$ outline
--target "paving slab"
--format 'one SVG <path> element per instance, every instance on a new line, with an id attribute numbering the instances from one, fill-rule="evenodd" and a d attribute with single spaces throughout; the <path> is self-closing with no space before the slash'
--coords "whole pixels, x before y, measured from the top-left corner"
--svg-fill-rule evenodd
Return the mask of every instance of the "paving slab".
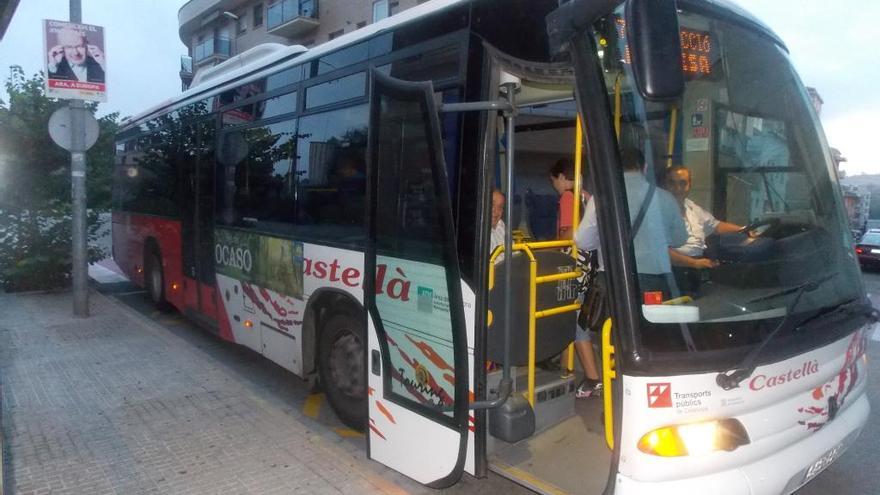
<path id="1" fill-rule="evenodd" d="M 73 318 L 70 292 L 42 294 L 0 294 L 0 376 L 4 485 L 7 495 L 51 494 L 274 493 L 430 493 L 434 492 L 366 459 L 364 452 L 333 433 L 317 431 L 307 420 L 262 398 L 248 378 L 235 373 L 183 339 L 106 296 L 91 292 L 91 318 Z"/>

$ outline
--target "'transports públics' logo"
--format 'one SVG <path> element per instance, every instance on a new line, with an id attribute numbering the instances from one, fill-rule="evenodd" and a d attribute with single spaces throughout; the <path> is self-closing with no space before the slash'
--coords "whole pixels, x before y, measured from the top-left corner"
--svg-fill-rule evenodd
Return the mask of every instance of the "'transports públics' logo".
<path id="1" fill-rule="evenodd" d="M 672 407 L 672 401 L 671 384 L 667 382 L 668 383 L 647 383 L 647 390 L 648 408 L 663 408 Z"/>

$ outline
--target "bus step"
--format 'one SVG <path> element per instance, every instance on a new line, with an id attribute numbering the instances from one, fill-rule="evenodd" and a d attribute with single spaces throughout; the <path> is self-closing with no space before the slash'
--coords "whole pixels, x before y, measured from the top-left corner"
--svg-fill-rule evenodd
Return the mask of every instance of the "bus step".
<path id="1" fill-rule="evenodd" d="M 549 371 L 537 369 L 535 379 L 535 398 L 534 409 L 536 434 L 561 422 L 575 414 L 575 375 L 571 374 L 564 376 L 558 371 Z M 528 387 L 527 369 L 523 367 L 513 369 L 514 392 L 526 395 Z M 490 397 L 495 396 L 503 373 L 498 370 L 488 373 L 487 382 Z"/>

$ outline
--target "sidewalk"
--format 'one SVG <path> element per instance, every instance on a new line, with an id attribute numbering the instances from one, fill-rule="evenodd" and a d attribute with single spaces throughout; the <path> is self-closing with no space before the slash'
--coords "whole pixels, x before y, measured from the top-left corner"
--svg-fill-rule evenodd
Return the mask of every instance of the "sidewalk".
<path id="1" fill-rule="evenodd" d="M 118 302 L 92 291 L 90 319 L 73 319 L 70 292 L 52 294 L 0 294 L 0 415 L 2 419 L 3 485 L 7 495 L 49 494 L 269 493 L 337 494 L 431 492 L 365 458 L 363 450 L 316 430 L 298 415 L 258 397 L 247 377 L 230 373 L 202 351 Z"/>

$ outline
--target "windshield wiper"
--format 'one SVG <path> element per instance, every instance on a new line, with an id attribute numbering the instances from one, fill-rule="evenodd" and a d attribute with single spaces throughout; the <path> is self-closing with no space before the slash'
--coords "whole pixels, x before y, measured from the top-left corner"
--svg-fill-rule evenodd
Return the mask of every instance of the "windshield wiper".
<path id="1" fill-rule="evenodd" d="M 795 329 L 795 331 L 801 330 L 809 325 L 812 325 L 831 316 L 843 314 L 848 315 L 860 314 L 871 319 L 875 318 L 876 311 L 871 304 L 860 298 L 854 298 L 842 302 L 836 305 L 826 307 L 819 310 L 811 316 L 801 321 Z"/>
<path id="2" fill-rule="evenodd" d="M 769 294 L 752 299 L 747 302 L 747 304 L 769 300 L 777 297 L 801 291 L 805 288 L 814 284 L 817 286 L 806 291 L 810 292 L 826 281 L 836 276 L 838 274 L 835 272 L 813 280 Z"/>
<path id="3" fill-rule="evenodd" d="M 785 326 L 793 314 L 804 293 L 814 291 L 823 283 L 834 277 L 838 273 L 833 273 L 823 277 L 750 301 L 751 302 L 761 301 L 795 292 L 795 296 L 786 309 L 786 313 L 782 320 L 753 350 L 749 352 L 740 364 L 731 370 L 719 373 L 716 377 L 716 382 L 723 390 L 731 390 L 738 387 L 741 382 L 750 377 L 756 368 L 757 359 L 765 348 Z"/>

